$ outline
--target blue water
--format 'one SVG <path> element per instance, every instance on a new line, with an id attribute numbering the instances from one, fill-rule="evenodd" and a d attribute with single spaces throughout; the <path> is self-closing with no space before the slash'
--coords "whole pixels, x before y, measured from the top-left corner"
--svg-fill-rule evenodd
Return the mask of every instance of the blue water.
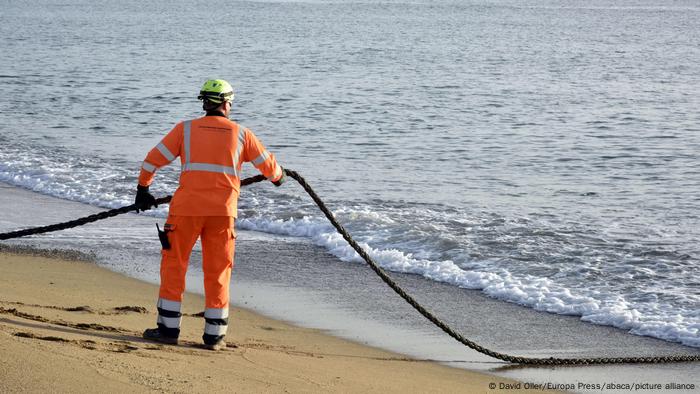
<path id="1" fill-rule="evenodd" d="M 232 116 L 254 131 L 283 164 L 305 176 L 346 226 L 385 268 L 484 292 L 499 299 L 692 346 L 700 348 L 700 165 L 700 5 L 693 1 L 593 1 L 237 2 L 0 2 L 0 180 L 42 193 L 106 208 L 131 203 L 140 160 L 176 122 L 201 115 L 196 93 L 205 79 L 215 77 L 231 80 L 237 93 Z M 239 228 L 295 237 L 318 244 L 345 262 L 360 262 L 297 186 L 287 185 L 279 189 L 259 187 L 243 193 Z M 179 169 L 174 166 L 160 172 L 152 189 L 159 194 L 173 193 Z"/>

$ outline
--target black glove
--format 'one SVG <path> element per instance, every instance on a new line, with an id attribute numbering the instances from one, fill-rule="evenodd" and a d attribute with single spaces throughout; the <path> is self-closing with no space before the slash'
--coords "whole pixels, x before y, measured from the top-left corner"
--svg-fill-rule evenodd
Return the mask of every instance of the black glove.
<path id="1" fill-rule="evenodd" d="M 135 200 L 136 212 L 143 211 L 147 210 L 154 206 L 157 207 L 156 199 L 153 195 L 149 193 L 149 186 L 144 186 L 138 185 Z"/>
<path id="2" fill-rule="evenodd" d="M 282 185 L 286 180 L 286 175 L 284 171 L 284 169 L 282 169 L 282 176 L 276 181 L 272 182 L 274 185 L 278 187 Z"/>

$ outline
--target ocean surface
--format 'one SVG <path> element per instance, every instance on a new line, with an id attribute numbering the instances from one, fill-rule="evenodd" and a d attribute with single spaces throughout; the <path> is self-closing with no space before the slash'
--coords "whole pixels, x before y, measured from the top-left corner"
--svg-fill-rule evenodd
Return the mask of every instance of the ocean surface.
<path id="1" fill-rule="evenodd" d="M 337 218 L 386 270 L 423 277 L 427 290 L 435 281 L 458 288 L 477 289 L 496 299 L 697 348 L 700 344 L 700 9 L 698 1 L 413 1 L 208 2 L 204 1 L 78 1 L 0 2 L 0 181 L 46 195 L 109 209 L 132 203 L 141 160 L 175 123 L 201 115 L 197 92 L 207 78 L 229 79 L 236 92 L 232 117 L 254 131 L 284 166 L 302 174 L 336 214 Z M 257 233 L 269 243 L 315 244 L 351 268 L 363 263 L 292 180 L 280 188 L 260 184 L 242 191 L 237 228 Z M 134 276 L 157 280 L 157 250 L 150 254 L 148 270 L 134 256 L 143 245 L 157 246 L 154 230 L 71 236 L 69 246 L 86 250 L 137 250 L 127 257 L 102 252 L 99 264 Z M 160 197 L 176 190 L 179 164 L 160 171 L 151 190 Z M 167 206 L 147 213 L 163 220 Z M 61 233 L 46 237 L 60 245 Z M 244 176 L 256 175 L 250 165 Z"/>

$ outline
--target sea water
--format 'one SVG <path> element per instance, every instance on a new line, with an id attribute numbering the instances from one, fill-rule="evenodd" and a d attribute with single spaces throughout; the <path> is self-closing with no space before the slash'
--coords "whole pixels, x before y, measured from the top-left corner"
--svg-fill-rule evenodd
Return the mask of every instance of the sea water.
<path id="1" fill-rule="evenodd" d="M 110 209 L 132 203 L 140 164 L 147 152 L 178 122 L 201 115 L 197 91 L 207 78 L 227 78 L 237 92 L 231 117 L 253 130 L 284 166 L 302 173 L 334 212 L 338 219 L 384 268 L 467 289 L 478 289 L 496 299 L 691 346 L 700 348 L 700 111 L 700 5 L 694 1 L 438 1 L 348 1 L 212 2 L 182 1 L 0 2 L 0 181 L 48 195 Z M 302 190 L 291 182 L 280 188 L 257 186 L 242 191 L 237 227 L 318 245 L 347 264 L 361 264 L 361 259 L 338 235 Z M 159 171 L 152 189 L 156 195 L 172 194 L 177 185 L 179 164 Z M 104 235 L 126 247 L 139 241 L 139 236 L 122 233 Z M 85 248 L 104 246 L 92 237 L 77 237 Z M 100 263 L 121 271 L 126 267 L 105 256 Z M 168 208 L 160 207 L 148 214 L 164 218 Z M 130 273 L 143 276 L 135 262 Z M 244 176 L 256 174 L 249 165 Z"/>

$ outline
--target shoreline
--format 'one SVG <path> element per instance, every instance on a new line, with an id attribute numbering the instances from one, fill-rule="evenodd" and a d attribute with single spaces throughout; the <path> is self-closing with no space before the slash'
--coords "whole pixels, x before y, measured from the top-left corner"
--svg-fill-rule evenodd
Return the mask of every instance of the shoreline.
<path id="1" fill-rule="evenodd" d="M 155 301 L 157 286 L 118 274 L 91 263 L 1 251 L 0 269 L 4 273 L 0 279 L 0 346 L 3 356 L 0 367 L 4 390 L 11 392 L 52 389 L 63 392 L 93 391 L 94 386 L 106 391 L 116 390 L 184 392 L 230 390 L 245 392 L 255 391 L 408 392 L 487 392 L 490 384 L 516 385 L 515 381 L 408 357 L 337 338 L 317 330 L 298 327 L 237 307 L 232 307 L 227 349 L 217 353 L 198 348 L 203 323 L 197 315 L 203 308 L 203 296 L 187 293 L 183 305 L 183 328 L 180 346 L 169 346 L 145 341 L 139 336 L 142 330 L 155 324 Z"/>
<path id="2" fill-rule="evenodd" d="M 607 382 L 690 383 L 700 387 L 700 363 L 540 368 L 507 364 L 480 354 L 460 345 L 431 324 L 398 297 L 364 265 L 343 263 L 320 248 L 289 238 L 239 230 L 231 305 L 291 326 L 321 333 L 343 341 L 378 349 L 403 359 L 418 360 L 515 381 L 527 384 L 551 383 L 566 387 L 577 387 L 574 392 L 598 392 L 584 387 Z M 392 277 L 439 316 L 446 319 L 463 335 L 485 347 L 508 354 L 536 357 L 608 357 L 692 353 L 700 351 L 660 340 L 628 334 L 624 330 L 582 322 L 579 318 L 541 312 L 491 298 L 480 292 L 429 281 L 415 275 L 391 273 Z M 69 259 L 94 261 L 109 273 L 152 286 L 157 282 L 159 244 L 154 234 L 155 217 L 127 214 L 96 224 L 37 237 L 31 237 L 1 244 L 0 252 L 20 248 L 44 254 L 48 252 Z M 5 206 L 0 222 L 1 231 L 53 223 L 98 212 L 99 208 L 81 203 L 59 199 L 0 183 L 0 205 Z M 195 249 L 188 274 L 187 294 L 201 294 L 200 252 Z M 154 325 L 155 315 L 140 325 L 133 336 L 138 340 L 143 329 Z M 151 312 L 157 290 L 152 290 L 153 295 L 143 299 L 143 306 Z M 197 331 L 204 323 L 196 321 Z M 196 343 L 201 334 L 192 335 Z"/>

